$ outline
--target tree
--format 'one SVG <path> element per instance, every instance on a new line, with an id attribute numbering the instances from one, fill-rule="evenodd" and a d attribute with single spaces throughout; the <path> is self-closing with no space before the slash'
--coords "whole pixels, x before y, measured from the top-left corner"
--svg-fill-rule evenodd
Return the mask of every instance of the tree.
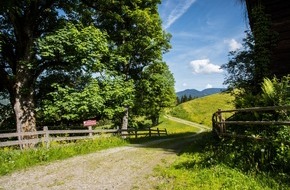
<path id="1" fill-rule="evenodd" d="M 141 0 L 121 1 L 117 0 L 113 1 L 101 0 L 89 1 L 86 2 L 96 9 L 96 23 L 99 28 L 105 31 L 109 35 L 109 39 L 111 43 L 110 50 L 114 55 L 110 59 L 112 70 L 117 71 L 119 75 L 123 75 L 126 81 L 132 79 L 136 82 L 140 80 L 141 74 L 144 68 L 156 61 L 162 61 L 162 53 L 166 52 L 170 47 L 169 43 L 170 35 L 163 31 L 160 17 L 158 13 L 158 5 L 161 0 Z M 128 124 L 128 113 L 129 109 L 128 106 L 124 105 L 124 111 L 122 128 L 126 129 Z"/>
<path id="2" fill-rule="evenodd" d="M 227 64 L 222 65 L 222 68 L 227 70 L 228 75 L 224 83 L 229 85 L 230 88 L 237 88 L 245 90 L 245 94 L 251 93 L 254 95 L 261 93 L 261 85 L 265 77 L 273 77 L 271 70 L 271 55 L 272 50 L 275 46 L 276 34 L 270 30 L 270 22 L 269 18 L 265 13 L 263 7 L 257 7 L 253 10 L 252 19 L 256 20 L 255 25 L 252 29 L 252 32 L 246 31 L 246 37 L 243 44 L 243 49 L 231 52 L 230 52 L 229 56 L 230 60 Z"/>
<path id="3" fill-rule="evenodd" d="M 89 85 L 84 88 L 83 90 L 79 91 L 76 89 L 68 87 L 64 88 L 56 84 L 54 85 L 56 90 L 48 94 L 53 98 L 44 100 L 43 105 L 41 108 L 40 112 L 43 118 L 43 122 L 57 123 L 62 122 L 77 122 L 79 123 L 84 120 L 90 118 L 95 118 L 104 108 L 104 99 L 100 95 L 100 89 L 98 85 L 97 81 L 92 80 Z"/>
<path id="4" fill-rule="evenodd" d="M 188 101 L 192 100 L 193 98 L 191 95 L 191 93 L 188 98 Z"/>
<path id="5" fill-rule="evenodd" d="M 36 105 L 41 111 L 41 106 L 49 106 L 40 100 L 44 98 L 48 101 L 62 97 L 69 98 L 72 93 L 76 97 L 82 96 L 85 92 L 93 72 L 103 72 L 103 70 L 109 70 L 115 74 L 109 76 L 113 85 L 117 85 L 112 80 L 121 81 L 127 87 L 123 90 L 118 87 L 119 92 L 129 97 L 119 96 L 117 105 L 122 104 L 123 121 L 123 128 L 127 127 L 126 119 L 128 114 L 128 108 L 130 107 L 137 83 L 141 78 L 143 70 L 154 62 L 162 60 L 162 54 L 170 48 L 169 42 L 170 36 L 162 30 L 158 9 L 159 0 L 109 1 L 105 0 L 79 1 L 69 0 L 65 2 L 48 0 L 47 1 L 33 0 L 12 1 L 4 0 L 0 4 L 0 92 L 8 92 L 12 108 L 13 108 L 18 132 L 34 131 L 36 127 L 35 110 Z M 85 112 L 78 112 L 77 116 L 66 116 L 62 119 L 75 119 L 87 116 Z M 57 86 L 61 96 L 53 94 L 55 89 L 51 87 L 51 83 L 66 82 Z M 115 107 L 109 100 L 105 99 L 104 105 Z M 106 95 L 99 95 L 111 97 L 108 90 Z M 99 82 L 99 87 L 106 88 Z M 84 91 L 78 94 L 77 90 Z M 70 106 L 77 109 L 74 104 Z M 63 102 L 58 102 L 60 106 Z"/>
<path id="6" fill-rule="evenodd" d="M 271 19 L 268 25 L 270 25 L 270 31 L 278 35 L 275 43 L 275 47 L 271 48 L 271 52 L 270 67 L 269 71 L 273 77 L 274 75 L 280 79 L 284 76 L 288 75 L 290 72 L 290 66 L 289 68 L 290 60 L 290 51 L 289 40 L 288 36 L 290 35 L 289 23 L 290 13 L 290 1 L 282 0 L 277 0 L 273 1 L 269 0 L 240 0 L 246 2 L 247 9 L 250 25 L 252 30 L 256 30 L 253 28 L 259 27 L 259 20 L 255 19 L 256 10 L 255 9 L 260 7 L 264 7 L 264 13 Z M 254 36 L 256 39 L 256 35 L 254 32 Z M 271 43 L 271 41 L 268 42 Z"/>
<path id="7" fill-rule="evenodd" d="M 188 98 L 186 94 L 184 94 L 181 98 L 181 103 L 183 103 L 189 100 L 188 99 Z"/>
<path id="8" fill-rule="evenodd" d="M 43 104 L 40 109 L 38 114 L 42 116 L 42 121 L 48 123 L 80 123 L 84 120 L 91 118 L 103 118 L 114 119 L 114 115 L 115 116 L 123 112 L 123 105 L 126 104 L 132 106 L 133 100 L 133 83 L 131 80 L 124 84 L 124 80 L 120 77 L 101 77 L 101 76 L 96 79 L 91 79 L 89 83 L 82 89 L 79 89 L 66 86 L 67 87 L 62 87 L 57 84 L 54 85 L 55 91 L 48 93 L 49 97 L 43 101 Z"/>
<path id="9" fill-rule="evenodd" d="M 176 99 L 176 105 L 179 105 L 181 102 L 180 98 L 177 96 Z"/>
<path id="10" fill-rule="evenodd" d="M 229 61 L 228 63 L 221 66 L 221 68 L 225 69 L 226 70 L 228 74 L 225 79 L 224 84 L 228 84 L 230 89 L 244 89 L 247 91 L 252 91 L 252 88 L 256 88 L 253 81 L 254 77 L 253 78 L 254 72 L 254 39 L 250 31 L 246 31 L 246 38 L 244 38 L 243 43 L 243 49 L 237 50 L 238 51 L 233 51 L 229 53 Z"/>
<path id="11" fill-rule="evenodd" d="M 65 4 L 60 1 L 53 1 L 49 0 L 45 1 L 33 0 L 35 1 L 22 0 L 24 1 L 1 1 L 0 8 L 0 50 L 0 89 L 4 89 L 8 91 L 13 108 L 18 132 L 27 131 L 34 131 L 36 128 L 34 95 L 36 82 L 41 74 L 45 75 L 47 70 L 62 70 L 63 72 L 78 71 L 80 72 L 86 70 L 95 69 L 99 66 L 101 55 L 105 53 L 107 44 L 104 35 L 97 29 L 88 23 L 78 24 L 82 18 L 82 12 L 78 12 L 77 7 L 82 7 L 82 2 L 67 1 Z M 63 15 L 59 12 L 63 11 Z"/>
<path id="12" fill-rule="evenodd" d="M 109 75 L 106 76 L 99 79 L 99 83 L 101 90 L 101 94 L 105 101 L 105 108 L 103 111 L 103 115 L 108 118 L 112 120 L 117 127 L 121 126 L 123 122 L 124 110 L 124 106 L 129 107 L 133 107 L 135 94 L 136 94 L 134 86 L 134 81 L 132 80 L 128 80 L 121 76 L 115 76 L 113 77 Z M 122 118 L 122 120 L 119 119 Z"/>
<path id="13" fill-rule="evenodd" d="M 174 86 L 175 81 L 172 74 L 169 70 L 168 66 L 163 62 L 156 62 L 151 65 L 145 68 L 144 72 L 142 74 L 142 79 L 139 81 L 136 102 L 137 107 L 138 107 L 140 112 L 147 116 L 152 121 L 153 127 L 159 123 L 159 118 L 161 113 L 166 107 L 170 107 L 175 105 L 176 97 Z"/>
<path id="14" fill-rule="evenodd" d="M 13 118 L 13 114 L 9 100 L 9 97 L 7 91 L 6 91 L 1 92 L 0 90 L 0 114 L 1 112 L 0 119 L 0 130 L 6 129 L 10 129 L 8 128 L 12 126 L 10 125 L 15 125 L 15 123 L 12 118 Z"/>

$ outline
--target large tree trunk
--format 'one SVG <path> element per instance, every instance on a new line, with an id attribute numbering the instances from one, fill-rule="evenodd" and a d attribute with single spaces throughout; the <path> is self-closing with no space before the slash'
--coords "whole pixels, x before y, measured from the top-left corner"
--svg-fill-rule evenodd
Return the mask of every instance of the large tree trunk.
<path id="1" fill-rule="evenodd" d="M 290 74 L 290 37 L 289 39 L 290 33 L 290 1 L 286 0 L 245 0 L 246 2 L 249 18 L 251 28 L 253 28 L 255 24 L 253 18 L 252 11 L 254 7 L 261 5 L 265 7 L 265 12 L 270 16 L 271 22 L 271 28 L 274 32 L 278 33 L 278 38 L 276 46 L 273 50 L 272 55 L 270 67 L 271 74 L 276 76 L 280 78 L 286 75 Z"/>
<path id="2" fill-rule="evenodd" d="M 121 129 L 123 130 L 127 130 L 128 128 L 128 123 L 129 109 L 130 108 L 126 107 L 124 113 L 122 120 L 122 125 Z M 125 137 L 126 137 L 127 131 L 122 131 L 122 133 L 124 136 Z"/>
<path id="3" fill-rule="evenodd" d="M 13 107 L 15 115 L 16 124 L 17 130 L 18 133 L 27 132 L 32 132 L 36 131 L 36 122 L 35 113 L 34 96 L 33 83 L 29 78 L 31 79 L 32 77 L 26 75 L 29 75 L 29 73 L 21 72 L 21 69 L 17 74 L 15 78 L 15 82 L 13 91 Z M 32 139 L 36 137 L 32 135 L 26 136 L 19 135 L 18 137 L 20 141 L 24 139 Z M 20 147 L 22 147 L 23 148 L 32 147 L 35 145 L 32 143 L 27 143 Z"/>
<path id="4" fill-rule="evenodd" d="M 152 126 L 157 126 L 159 123 L 159 114 L 155 114 L 157 115 L 153 115 L 151 116 Z"/>

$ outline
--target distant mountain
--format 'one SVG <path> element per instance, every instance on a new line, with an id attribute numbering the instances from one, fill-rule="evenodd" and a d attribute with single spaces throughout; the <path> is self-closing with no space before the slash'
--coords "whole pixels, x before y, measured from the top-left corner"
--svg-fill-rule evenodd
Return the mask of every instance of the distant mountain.
<path id="1" fill-rule="evenodd" d="M 196 97 L 201 97 L 213 94 L 222 92 L 223 91 L 227 89 L 223 88 L 207 88 L 209 89 L 205 89 L 201 91 L 199 91 L 195 89 L 187 89 L 183 91 L 178 92 L 176 93 L 177 97 L 181 98 L 182 96 L 186 95 L 187 97 L 190 96 L 193 98 Z"/>

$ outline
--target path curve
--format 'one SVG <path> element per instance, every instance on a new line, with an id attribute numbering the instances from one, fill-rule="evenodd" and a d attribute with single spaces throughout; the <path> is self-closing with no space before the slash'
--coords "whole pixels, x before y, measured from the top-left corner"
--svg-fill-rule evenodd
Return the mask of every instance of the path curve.
<path id="1" fill-rule="evenodd" d="M 198 133 L 200 133 L 206 131 L 210 131 L 211 129 L 211 128 L 205 125 L 204 125 L 197 123 L 182 119 L 168 115 L 165 115 L 165 117 L 171 120 L 181 123 L 191 126 L 192 126 L 199 129 Z"/>

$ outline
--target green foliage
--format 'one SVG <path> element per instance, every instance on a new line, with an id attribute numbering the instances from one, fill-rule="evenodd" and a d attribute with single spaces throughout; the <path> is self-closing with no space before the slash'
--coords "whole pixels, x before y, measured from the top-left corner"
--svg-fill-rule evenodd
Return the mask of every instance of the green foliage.
<path id="1" fill-rule="evenodd" d="M 14 123 L 13 112 L 12 113 L 11 105 L 8 99 L 9 97 L 7 92 L 1 92 L 0 90 L 0 114 L 1 112 L 0 119 L 0 130 L 6 129 L 10 129 L 10 126 L 15 124 Z"/>
<path id="2" fill-rule="evenodd" d="M 103 115 L 107 118 L 112 119 L 112 120 L 116 126 L 120 126 L 120 122 L 124 112 L 124 107 L 132 107 L 134 103 L 135 92 L 133 80 L 126 80 L 125 78 L 117 76 L 113 77 L 109 76 L 107 76 L 100 79 L 99 80 L 99 84 L 101 88 L 101 90 L 100 95 L 104 98 L 105 102 L 103 113 Z"/>
<path id="3" fill-rule="evenodd" d="M 174 79 L 172 74 L 169 70 L 168 66 L 164 63 L 160 62 L 156 62 L 146 68 L 145 69 L 142 74 L 142 79 L 138 83 L 137 89 L 136 104 L 135 108 L 139 113 L 144 115 L 151 119 L 153 125 L 157 125 L 159 123 L 158 118 L 159 120 L 160 115 L 166 107 L 170 107 L 176 104 L 175 103 L 176 97 L 174 87 Z"/>
<path id="4" fill-rule="evenodd" d="M 24 150 L 25 151 L 17 150 L 10 148 L 4 148 L 0 149 L 0 175 L 4 175 L 12 172 L 18 170 L 27 168 L 32 166 L 54 161 L 68 158 L 73 156 L 91 153 L 99 150 L 125 145 L 128 143 L 121 138 L 111 137 L 102 137 L 100 138 L 96 138 L 92 140 L 81 140 L 74 142 L 62 144 L 62 143 L 53 142 L 50 148 L 48 149 L 44 147 L 40 147 L 36 149 Z"/>
<path id="5" fill-rule="evenodd" d="M 221 68 L 225 69 L 226 70 L 228 74 L 225 79 L 224 84 L 228 84 L 230 89 L 245 89 L 250 92 L 252 87 L 253 89 L 254 80 L 254 47 L 254 39 L 252 34 L 248 31 L 246 31 L 246 38 L 243 39 L 243 49 L 238 50 L 230 52 L 229 55 L 229 61 L 228 63 L 221 66 Z"/>
<path id="6" fill-rule="evenodd" d="M 98 6 L 95 7 L 97 11 L 97 26 L 108 34 L 108 39 L 110 42 L 110 53 L 109 57 L 110 63 L 109 69 L 115 71 L 119 75 L 124 76 L 126 80 L 133 79 L 136 94 L 135 97 L 139 96 L 138 92 L 144 90 L 139 88 L 142 78 L 144 70 L 148 70 L 148 67 L 156 62 L 162 62 L 162 54 L 167 51 L 170 47 L 169 43 L 170 35 L 163 31 L 160 17 L 158 13 L 158 8 L 159 0 L 142 1 L 138 0 L 128 1 L 103 1 L 98 2 Z M 158 105 L 161 101 L 156 99 L 156 100 L 150 100 L 151 105 L 156 101 L 153 111 L 158 114 L 162 108 Z M 130 115 L 140 115 L 142 111 L 138 110 L 137 106 L 132 106 L 134 109 L 129 109 Z M 122 117 L 127 118 L 127 112 L 124 112 L 122 116 L 121 114 L 117 118 L 123 122 L 122 127 L 127 128 L 127 120 L 121 120 Z M 159 116 L 149 115 L 147 110 L 147 116 L 152 118 L 154 125 Z M 124 110 L 128 108 L 128 106 L 124 106 Z"/>
<path id="7" fill-rule="evenodd" d="M 98 13 L 97 22 L 99 27 L 107 32 L 112 43 L 111 49 L 113 54 L 122 58 L 113 62 L 114 69 L 121 74 L 127 75 L 126 77 L 134 79 L 139 79 L 140 73 L 142 72 L 143 68 L 149 65 L 155 61 L 162 61 L 162 53 L 166 52 L 170 47 L 169 42 L 170 36 L 163 31 L 160 17 L 158 13 L 158 6 L 159 0 L 145 1 L 134 0 L 125 2 L 115 1 L 104 1 L 97 7 Z"/>
<path id="8" fill-rule="evenodd" d="M 117 115 L 124 111 L 123 105 L 132 106 L 134 94 L 133 83 L 132 81 L 125 81 L 121 77 L 117 77 L 113 78 L 109 76 L 105 77 L 101 77 L 97 79 L 91 79 L 90 83 L 81 90 L 73 88 L 67 87 L 63 88 L 58 85 L 55 85 L 56 90 L 50 93 L 51 98 L 44 100 L 42 108 L 39 111 L 40 117 L 44 117 L 44 121 L 50 122 L 71 121 L 69 122 L 77 121 L 79 122 L 91 118 L 106 118 L 113 119 Z"/>
<path id="9" fill-rule="evenodd" d="M 290 188 L 289 179 L 289 175 L 282 174 L 274 172 L 272 173 L 261 173 L 251 172 L 257 167 L 254 165 L 249 165 L 243 161 L 251 159 L 252 155 L 248 155 L 246 149 L 239 149 L 237 146 L 235 150 L 227 147 L 234 146 L 228 142 L 220 142 L 213 139 L 211 133 L 205 133 L 197 136 L 194 141 L 187 146 L 180 154 L 180 155 L 172 165 L 165 167 L 158 167 L 155 173 L 156 177 L 162 182 L 158 184 L 158 189 L 262 189 L 286 189 Z M 260 150 L 258 157 L 262 159 Z"/>
<path id="10" fill-rule="evenodd" d="M 76 25 L 69 23 L 67 23 L 64 27 L 56 31 L 51 34 L 46 35 L 45 37 L 38 40 L 39 54 L 43 60 L 53 60 L 58 61 L 61 67 L 65 67 L 74 66 L 71 69 L 81 68 L 87 71 L 99 71 L 102 67 L 100 61 L 102 57 L 108 50 L 107 44 L 106 37 L 100 30 L 92 26 L 84 27 L 80 24 Z"/>
<path id="11" fill-rule="evenodd" d="M 290 80 L 290 76 L 285 76 L 280 80 L 279 81 L 276 77 L 271 80 L 267 78 L 265 78 L 263 83 L 262 84 L 262 92 L 261 96 L 262 100 L 261 104 L 263 104 L 266 106 L 273 106 L 286 105 L 290 103 Z"/>
<path id="12" fill-rule="evenodd" d="M 269 16 L 265 14 L 264 8 L 261 6 L 256 6 L 252 11 L 253 24 L 252 33 L 248 31 L 246 33 L 246 37 L 243 44 L 243 49 L 238 50 L 229 53 L 229 63 L 222 65 L 222 68 L 227 70 L 228 74 L 226 78 L 224 83 L 229 85 L 230 89 L 241 89 L 245 92 L 242 96 L 246 95 L 249 93 L 256 95 L 261 92 L 261 84 L 265 77 L 271 77 L 276 74 L 271 70 L 271 53 L 276 44 L 277 39 L 277 35 L 272 31 L 270 26 L 271 22 Z"/>
<path id="13" fill-rule="evenodd" d="M 0 82 L 0 91 L 8 90 L 12 106 L 16 97 L 24 98 L 20 102 L 29 102 L 29 107 L 20 111 L 25 115 L 21 119 L 32 117 L 26 122 L 18 123 L 19 126 L 30 121 L 29 125 L 35 129 L 34 114 L 36 106 L 38 124 L 42 125 L 46 123 L 53 124 L 79 122 L 84 119 L 92 117 L 108 118 L 119 124 L 125 107 L 134 108 L 138 82 L 146 69 L 145 75 L 149 76 L 148 67 L 155 62 L 161 62 L 163 53 L 167 52 L 170 47 L 169 43 L 170 35 L 163 31 L 158 9 L 159 0 L 142 1 L 138 0 L 128 1 L 111 1 L 102 0 L 98 1 L 69 1 L 65 3 L 61 1 L 47 1 L 43 2 L 37 1 L 5 2 L 0 10 L 0 21 L 1 25 L 0 34 L 0 62 Z M 162 99 L 152 99 L 150 103 L 155 106 L 153 111 L 159 115 L 161 107 L 169 104 L 171 98 L 165 97 Z M 92 82 L 92 76 L 97 76 L 97 82 Z M 22 88 L 17 92 L 14 88 L 18 85 Z M 149 115 L 147 110 L 146 116 L 152 117 L 153 113 Z M 161 78 L 154 75 L 156 81 Z M 167 77 L 172 77 L 168 70 Z M 19 115 L 15 109 L 15 117 Z M 173 79 L 169 81 L 164 81 L 171 84 Z M 172 89 L 168 92 L 172 94 Z"/>
<path id="14" fill-rule="evenodd" d="M 181 98 L 177 97 L 177 105 L 185 102 L 190 101 L 194 99 L 191 95 L 187 96 L 188 95 L 182 95 L 184 96 L 179 97 Z"/>
<path id="15" fill-rule="evenodd" d="M 254 50 L 254 59 L 255 65 L 253 75 L 253 80 L 255 81 L 254 85 L 257 85 L 256 89 L 258 93 L 259 92 L 261 91 L 260 86 L 263 81 L 264 78 L 273 76 L 276 73 L 272 73 L 271 68 L 271 57 L 273 49 L 276 46 L 277 36 L 272 30 L 271 32 L 271 21 L 269 15 L 266 15 L 265 10 L 265 8 L 261 5 L 260 5 L 252 9 L 253 24 L 254 22 L 252 31 L 255 39 Z"/>
<path id="16" fill-rule="evenodd" d="M 23 130 L 36 130 L 35 113 L 35 101 L 37 106 L 41 106 L 41 99 L 35 99 L 35 97 L 40 98 L 44 96 L 34 96 L 37 91 L 42 79 L 47 77 L 53 72 L 58 72 L 69 77 L 71 73 L 91 73 L 101 70 L 103 65 L 101 60 L 104 54 L 108 53 L 108 44 L 106 35 L 94 26 L 92 20 L 87 20 L 83 19 L 86 13 L 90 10 L 83 2 L 69 1 L 66 3 L 59 1 L 19 1 L 17 2 L 6 3 L 6 6 L 1 6 L 0 15 L 0 40 L 1 45 L 0 58 L 1 63 L 0 66 L 0 91 L 7 90 L 12 105 L 18 101 L 22 104 L 18 108 L 14 107 L 15 122 L 17 121 L 18 131 Z M 53 82 L 68 82 L 56 80 Z M 91 16 L 93 14 L 86 14 Z M 46 91 L 46 94 L 50 92 Z"/>
<path id="17" fill-rule="evenodd" d="M 104 99 L 100 95 L 100 89 L 98 85 L 97 81 L 92 80 L 90 84 L 81 91 L 72 88 L 66 87 L 68 88 L 63 88 L 58 85 L 55 85 L 56 91 L 49 94 L 52 96 L 51 100 L 48 99 L 43 101 L 43 107 L 40 113 L 45 120 L 50 121 L 54 121 L 58 122 L 62 120 L 69 121 L 81 121 L 90 118 L 96 117 L 96 115 L 100 114 L 104 107 Z"/>
<path id="18" fill-rule="evenodd" d="M 232 126 L 228 125 L 227 128 L 228 132 L 243 135 L 255 137 L 260 137 L 265 140 L 261 141 L 237 140 L 225 140 L 224 144 L 228 145 L 223 148 L 226 152 L 231 151 L 235 152 L 233 158 L 229 158 L 233 163 L 234 165 L 240 164 L 247 170 L 251 168 L 256 171 L 266 171 L 286 173 L 290 171 L 289 163 L 290 155 L 290 149 L 289 142 L 290 138 L 289 131 L 289 126 L 275 125 L 256 125 L 258 126 L 252 125 L 242 126 L 236 125 Z M 272 79 L 265 78 L 262 84 L 262 93 L 257 96 L 249 94 L 238 101 L 240 107 L 248 107 L 257 106 L 261 107 L 266 106 L 281 106 L 288 105 L 290 95 L 289 91 L 290 81 L 289 76 L 285 76 L 280 80 L 276 78 Z M 229 120 L 252 121 L 289 121 L 289 110 L 278 110 L 276 111 L 259 112 L 249 113 L 237 113 Z"/>

